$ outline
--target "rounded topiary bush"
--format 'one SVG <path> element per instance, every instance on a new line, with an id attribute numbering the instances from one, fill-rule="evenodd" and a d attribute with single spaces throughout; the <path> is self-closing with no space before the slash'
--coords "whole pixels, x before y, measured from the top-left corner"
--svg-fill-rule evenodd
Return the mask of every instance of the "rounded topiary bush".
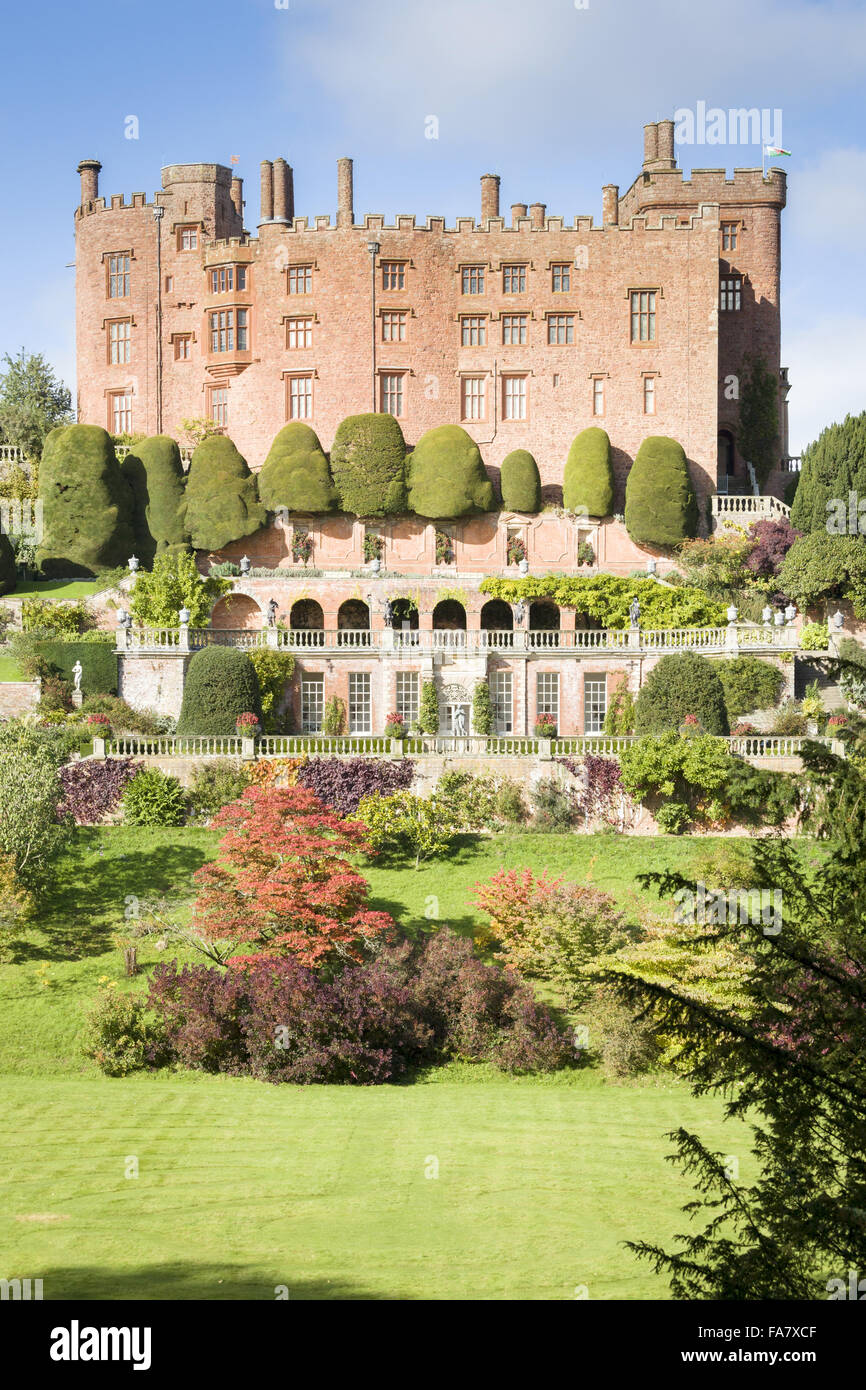
<path id="1" fill-rule="evenodd" d="M 397 418 L 387 413 L 369 413 L 347 417 L 338 427 L 330 453 L 331 470 L 340 509 L 359 516 L 370 516 L 406 512 L 406 491 L 405 474 L 406 444 Z"/>
<path id="2" fill-rule="evenodd" d="M 282 428 L 275 437 L 258 477 L 259 495 L 264 506 L 271 512 L 281 508 L 300 513 L 321 513 L 333 510 L 337 497 L 326 457 L 315 430 L 302 422 L 293 421 Z"/>
<path id="3" fill-rule="evenodd" d="M 149 568 L 155 556 L 169 549 L 183 547 L 189 539 L 181 519 L 183 509 L 185 476 L 179 448 L 175 440 L 165 435 L 157 435 L 138 442 L 120 464 L 122 474 L 130 484 L 134 503 L 133 523 L 137 555 Z"/>
<path id="4" fill-rule="evenodd" d="M 636 543 L 662 548 L 675 546 L 696 534 L 698 518 L 697 502 L 684 450 L 678 442 L 666 436 L 650 436 L 641 444 L 628 477 L 626 488 L 625 521 L 629 535 Z"/>
<path id="5" fill-rule="evenodd" d="M 605 517 L 612 514 L 614 498 L 614 478 L 611 460 L 610 441 L 606 431 L 598 427 L 589 427 L 580 432 L 572 443 L 565 466 L 563 489 L 563 506 L 568 510 L 594 517 Z"/>
<path id="6" fill-rule="evenodd" d="M 432 519 L 458 517 L 490 510 L 494 502 L 494 489 L 486 474 L 478 445 L 461 426 L 446 425 L 427 430 L 408 459 L 408 501 L 410 509 L 418 514 Z"/>
<path id="7" fill-rule="evenodd" d="M 14 551 L 11 542 L 4 532 L 0 532 L 0 595 L 10 592 L 15 588 L 17 575 Z"/>
<path id="8" fill-rule="evenodd" d="M 723 687 L 715 666 L 706 658 L 693 653 L 682 653 L 663 657 L 650 672 L 638 695 L 635 707 L 635 731 L 638 735 L 655 734 L 678 729 L 689 714 L 696 717 L 703 732 L 715 735 L 725 735 L 730 731 Z"/>
<path id="9" fill-rule="evenodd" d="M 782 671 L 771 663 L 749 655 L 745 655 L 719 662 L 718 671 L 723 688 L 729 718 L 739 716 L 755 710 L 763 710 L 776 705 L 780 696 L 783 680 Z"/>
<path id="10" fill-rule="evenodd" d="M 186 814 L 186 798 L 179 780 L 155 767 L 147 767 L 140 770 L 127 785 L 122 795 L 123 817 L 125 822 L 136 825 L 156 827 L 163 826 L 175 826 L 183 824 Z"/>
<path id="11" fill-rule="evenodd" d="M 246 653 L 233 648 L 209 646 L 195 653 L 190 662 L 185 683 L 181 711 L 176 732 L 187 735 L 234 735 L 238 715 L 250 711 L 262 718 L 259 684 L 252 662 Z"/>
<path id="12" fill-rule="evenodd" d="M 232 441 L 227 436 L 213 435 L 202 440 L 192 455 L 179 521 L 189 535 L 194 548 L 211 551 L 219 549 L 260 529 L 265 523 L 266 513 L 258 498 L 255 477 Z"/>
<path id="13" fill-rule="evenodd" d="M 503 507 L 510 511 L 525 513 L 536 513 L 541 507 L 541 485 L 539 472 L 536 461 L 531 453 L 525 450 L 514 450 L 507 455 L 501 466 L 500 483 Z"/>
<path id="14" fill-rule="evenodd" d="M 123 566 L 134 550 L 133 497 L 128 481 L 122 475 L 110 435 L 99 426 L 75 424 L 54 429 L 46 438 L 39 471 L 39 497 L 43 504 L 43 537 L 35 555 L 37 563 L 48 577 L 94 576 L 102 570 Z"/>

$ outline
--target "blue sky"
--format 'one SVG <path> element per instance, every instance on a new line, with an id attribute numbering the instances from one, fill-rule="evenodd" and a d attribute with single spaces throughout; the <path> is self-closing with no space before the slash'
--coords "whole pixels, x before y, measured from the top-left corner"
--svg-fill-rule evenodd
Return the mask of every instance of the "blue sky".
<path id="1" fill-rule="evenodd" d="M 863 301 L 866 209 L 866 7 L 861 3 L 773 3 L 769 0 L 730 0 L 722 8 L 679 0 L 312 0 L 140 0 L 6 6 L 1 103 L 6 197 L 1 229 L 0 351 L 42 350 L 73 385 L 73 212 L 78 197 L 77 161 L 94 155 L 103 161 L 102 193 L 154 192 L 167 162 L 239 160 L 251 229 L 258 218 L 258 161 L 283 155 L 294 168 L 296 211 L 307 215 L 336 210 L 336 158 L 355 157 L 355 212 L 478 215 L 480 173 L 500 173 L 502 203 L 545 201 L 551 214 L 600 213 L 602 183 L 631 184 L 642 159 L 642 124 L 694 107 L 781 109 L 790 195 L 783 225 L 783 362 L 791 369 L 791 450 L 798 451 L 826 422 L 866 408 L 866 308 Z M 759 166 L 760 146 L 678 147 L 682 167 Z M 138 117 L 138 140 L 124 138 L 128 116 Z M 438 139 L 425 138 L 433 115 L 438 120 Z"/>

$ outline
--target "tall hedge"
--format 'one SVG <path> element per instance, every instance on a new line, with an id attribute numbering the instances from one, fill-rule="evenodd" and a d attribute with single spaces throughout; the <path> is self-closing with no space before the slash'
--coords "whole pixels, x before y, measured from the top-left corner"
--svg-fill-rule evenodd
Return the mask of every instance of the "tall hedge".
<path id="1" fill-rule="evenodd" d="M 113 640 L 103 641 L 77 642 L 41 641 L 33 644 L 34 654 L 41 656 L 48 664 L 57 668 L 64 679 L 71 683 L 73 679 L 72 667 L 79 661 L 82 667 L 81 689 L 85 696 L 97 694 L 116 694 L 118 686 L 118 665 Z"/>
<path id="2" fill-rule="evenodd" d="M 399 422 L 392 415 L 385 413 L 368 413 L 346 417 L 338 427 L 330 453 L 330 463 L 339 506 L 342 511 L 365 517 L 406 512 L 406 488 L 405 475 L 406 445 Z"/>
<path id="3" fill-rule="evenodd" d="M 679 728 L 688 714 L 696 716 L 704 733 L 724 736 L 730 731 L 723 687 L 715 666 L 706 658 L 694 653 L 682 653 L 663 657 L 650 672 L 638 695 L 635 707 L 635 731 L 638 735 L 661 733 Z"/>
<path id="4" fill-rule="evenodd" d="M 258 476 L 259 495 L 264 506 L 271 512 L 283 508 L 296 513 L 324 513 L 334 509 L 337 498 L 327 459 L 315 431 L 303 422 L 295 421 L 283 427 L 276 436 Z"/>
<path id="5" fill-rule="evenodd" d="M 409 508 L 417 514 L 433 519 L 459 517 L 490 510 L 494 503 L 494 489 L 486 474 L 478 445 L 461 426 L 445 425 L 430 429 L 422 436 L 408 461 Z"/>
<path id="6" fill-rule="evenodd" d="M 248 654 L 235 648 L 208 646 L 193 654 L 187 672 L 177 733 L 188 735 L 234 735 L 237 716 L 249 710 L 262 718 L 259 682 Z"/>
<path id="7" fill-rule="evenodd" d="M 505 458 L 501 466 L 500 483 L 503 507 L 510 511 L 524 513 L 537 513 L 541 505 L 541 485 L 538 467 L 534 456 L 528 451 L 520 449 L 510 452 Z"/>
<path id="8" fill-rule="evenodd" d="M 10 592 L 15 588 L 17 575 L 15 556 L 11 542 L 5 533 L 0 532 L 0 595 Z"/>
<path id="9" fill-rule="evenodd" d="M 133 528 L 133 495 L 127 479 L 122 475 L 109 434 L 99 426 L 75 424 L 54 429 L 46 439 L 39 471 L 39 496 L 43 504 L 43 539 L 35 554 L 37 562 L 48 577 L 94 576 L 101 571 L 125 565 L 136 544 Z"/>
<path id="10" fill-rule="evenodd" d="M 180 516 L 183 510 L 185 476 L 179 448 L 175 440 L 165 435 L 157 435 L 138 442 L 121 463 L 121 472 L 130 484 L 134 503 L 133 523 L 136 540 L 136 553 L 146 567 L 150 567 L 155 556 L 170 548 L 185 546 L 189 539 Z"/>
<path id="11" fill-rule="evenodd" d="M 830 425 L 803 451 L 799 481 L 792 501 L 791 524 L 804 532 L 825 531 L 828 519 L 833 519 L 833 513 L 828 511 L 827 503 L 835 499 L 843 501 L 847 513 L 850 492 L 856 492 L 859 500 L 866 498 L 866 411 L 855 417 L 848 415 L 843 422 Z"/>
<path id="12" fill-rule="evenodd" d="M 590 426 L 578 433 L 571 445 L 564 470 L 563 505 L 567 510 L 584 513 L 592 517 L 605 517 L 612 514 L 614 498 L 614 480 L 609 437 L 604 429 Z"/>
<path id="13" fill-rule="evenodd" d="M 684 450 L 678 442 L 666 436 L 649 436 L 641 444 L 628 477 L 626 489 L 625 522 L 629 534 L 636 543 L 659 547 L 672 547 L 696 535 L 698 519 L 697 502 Z"/>
<path id="14" fill-rule="evenodd" d="M 180 523 L 189 535 L 194 549 L 217 550 L 260 529 L 265 523 L 266 513 L 258 498 L 255 477 L 232 441 L 224 435 L 212 435 L 204 439 L 193 452 L 179 516 Z"/>

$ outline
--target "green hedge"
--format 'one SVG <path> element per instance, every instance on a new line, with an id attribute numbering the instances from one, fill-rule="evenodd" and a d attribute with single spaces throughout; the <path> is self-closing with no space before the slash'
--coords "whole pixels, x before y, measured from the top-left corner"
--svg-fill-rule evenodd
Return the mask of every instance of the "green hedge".
<path id="1" fill-rule="evenodd" d="M 270 512 L 282 508 L 299 513 L 325 513 L 333 510 L 337 499 L 327 460 L 315 430 L 299 421 L 294 421 L 283 427 L 275 437 L 258 477 L 259 495 L 264 505 Z"/>
<path id="2" fill-rule="evenodd" d="M 17 579 L 16 565 L 14 552 L 11 542 L 5 533 L 0 532 L 0 595 L 11 592 L 15 587 Z"/>
<path id="3" fill-rule="evenodd" d="M 363 517 L 403 513 L 406 509 L 406 488 L 405 475 L 406 445 L 399 422 L 388 413 L 368 413 L 346 417 L 338 427 L 330 453 L 331 471 L 341 511 Z"/>
<path id="4" fill-rule="evenodd" d="M 71 683 L 73 682 L 72 668 L 79 660 L 83 669 L 81 688 L 85 696 L 96 694 L 116 694 L 118 685 L 118 665 L 114 647 L 114 638 L 104 641 L 78 642 L 40 641 L 33 643 L 33 651 L 51 665 L 57 667 L 63 677 Z"/>
<path id="5" fill-rule="evenodd" d="M 704 733 L 714 735 L 728 735 L 729 724 L 723 687 L 715 665 L 706 658 L 694 653 L 682 653 L 663 657 L 652 669 L 639 692 L 635 707 L 635 731 L 638 735 L 663 733 L 679 730 L 688 714 L 696 716 Z"/>
<path id="6" fill-rule="evenodd" d="M 460 517 L 489 510 L 494 506 L 494 488 L 486 474 L 478 446 L 461 426 L 446 425 L 427 430 L 408 459 L 409 507 L 417 514 L 431 519 Z"/>
<path id="7" fill-rule="evenodd" d="M 187 672 L 177 733 L 191 735 L 234 735 L 237 717 L 248 710 L 262 719 L 260 690 L 255 670 L 247 653 L 233 648 L 210 646 L 200 650 L 193 655 Z"/>
<path id="8" fill-rule="evenodd" d="M 528 451 L 520 449 L 510 452 L 505 458 L 501 466 L 500 483 L 503 508 L 514 512 L 534 514 L 539 511 L 541 504 L 541 487 L 539 471 L 534 456 Z"/>
<path id="9" fill-rule="evenodd" d="M 98 426 L 76 424 L 53 429 L 46 438 L 39 473 L 39 496 L 43 504 L 43 539 L 36 552 L 36 561 L 47 577 L 90 577 L 125 564 L 135 546 L 133 494 L 127 479 L 122 475 L 109 434 Z"/>
<path id="10" fill-rule="evenodd" d="M 180 523 L 189 535 L 194 548 L 208 551 L 217 550 L 260 529 L 266 521 L 266 513 L 258 498 L 255 477 L 232 441 L 225 436 L 213 435 L 203 440 L 193 453 L 187 478 L 184 500 L 179 517 Z"/>
<path id="11" fill-rule="evenodd" d="M 740 656 L 718 662 L 718 673 L 723 687 L 728 715 L 734 718 L 754 710 L 767 709 L 777 704 L 783 681 L 783 674 L 779 668 L 754 656 Z"/>
<path id="12" fill-rule="evenodd" d="M 189 539 L 182 521 L 185 477 L 179 447 L 175 440 L 164 434 L 142 440 L 134 446 L 121 463 L 121 472 L 130 484 L 135 507 L 133 522 L 136 540 L 136 554 L 148 569 L 157 555 L 170 548 L 185 546 Z"/>
<path id="13" fill-rule="evenodd" d="M 649 436 L 641 445 L 629 474 L 626 487 L 625 522 L 629 535 L 638 544 L 664 548 L 675 546 L 696 535 L 698 520 L 697 502 L 683 447 L 676 441 L 666 436 Z"/>
<path id="14" fill-rule="evenodd" d="M 600 427 L 589 427 L 580 432 L 573 441 L 565 466 L 563 490 L 563 505 L 567 510 L 585 514 L 592 517 L 606 517 L 612 514 L 614 498 L 614 483 L 609 436 Z"/>

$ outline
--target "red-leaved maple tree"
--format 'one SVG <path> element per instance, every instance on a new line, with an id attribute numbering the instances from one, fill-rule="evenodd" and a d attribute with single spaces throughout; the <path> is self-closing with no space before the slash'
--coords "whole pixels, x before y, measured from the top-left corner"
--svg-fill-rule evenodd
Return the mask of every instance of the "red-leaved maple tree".
<path id="1" fill-rule="evenodd" d="M 239 800 L 222 808 L 211 824 L 226 831 L 215 859 L 194 874 L 201 889 L 194 905 L 192 929 L 207 941 L 226 945 L 226 963 L 236 965 L 254 959 L 291 956 L 310 968 L 328 967 L 342 960 L 364 960 L 371 942 L 390 939 L 395 926 L 389 914 L 368 909 L 369 884 L 344 856 L 368 850 L 365 827 L 330 810 L 314 793 L 302 787 L 278 788 L 248 787 Z"/>

